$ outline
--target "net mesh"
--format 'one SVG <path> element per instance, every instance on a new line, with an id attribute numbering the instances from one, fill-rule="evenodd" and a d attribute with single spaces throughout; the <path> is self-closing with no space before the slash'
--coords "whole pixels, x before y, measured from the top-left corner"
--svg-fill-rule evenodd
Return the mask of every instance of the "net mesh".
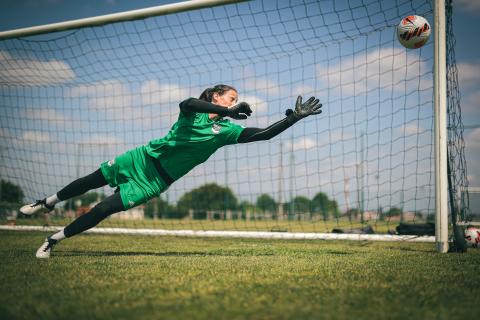
<path id="1" fill-rule="evenodd" d="M 432 219 L 434 207 L 433 136 L 433 40 L 417 50 L 406 50 L 397 42 L 395 27 L 404 16 L 418 14 L 433 22 L 431 1 L 264 1 L 248 2 L 43 35 L 0 41 L 1 179 L 13 190 L 20 189 L 24 196 L 18 199 L 2 190 L 2 203 L 29 202 L 54 193 L 73 180 L 93 172 L 103 162 L 167 133 L 179 115 L 178 103 L 191 96 L 198 97 L 204 89 L 223 82 L 237 88 L 240 100 L 253 104 L 254 116 L 240 123 L 247 127 L 264 127 L 284 117 L 285 109 L 293 107 L 298 94 L 319 97 L 325 106 L 321 116 L 308 117 L 280 135 L 268 141 L 224 147 L 173 185 L 158 198 L 127 212 L 114 215 L 100 226 L 123 226 L 135 228 L 330 232 L 334 229 L 349 232 L 369 226 L 379 233 L 386 233 L 402 221 L 424 222 Z M 28 218 L 18 215 L 15 223 L 64 225 L 114 190 L 106 187 L 84 196 L 61 203 L 53 214 Z M 448 118 L 457 123 L 453 131 L 461 130 L 461 117 Z M 207 195 L 213 200 L 206 204 L 195 200 Z"/>
<path id="2" fill-rule="evenodd" d="M 463 136 L 464 130 L 462 118 L 460 99 L 460 92 L 458 82 L 458 70 L 456 65 L 455 48 L 456 43 L 452 24 L 453 15 L 452 0 L 446 1 L 446 24 L 447 46 L 446 50 L 447 56 L 447 98 L 448 148 L 448 159 L 450 168 L 452 168 L 450 175 L 451 183 L 450 187 L 452 191 L 454 209 L 457 213 L 456 218 L 458 222 L 467 222 L 472 220 L 473 216 L 470 207 L 470 200 L 468 188 L 467 169 L 465 154 L 465 142 Z"/>

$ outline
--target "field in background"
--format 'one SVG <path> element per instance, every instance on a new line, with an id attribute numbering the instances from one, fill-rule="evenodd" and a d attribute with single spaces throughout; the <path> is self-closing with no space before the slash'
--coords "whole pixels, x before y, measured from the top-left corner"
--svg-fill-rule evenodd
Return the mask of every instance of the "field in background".
<path id="1" fill-rule="evenodd" d="M 470 250 L 465 254 L 437 254 L 433 244 L 331 241 L 295 241 L 240 239 L 218 239 L 132 236 L 82 235 L 68 240 L 59 245 L 52 259 L 42 261 L 34 258 L 34 252 L 45 237 L 46 233 L 0 232 L 3 244 L 0 248 L 1 271 L 0 278 L 0 319 L 122 319 L 126 318 L 145 319 L 232 319 L 314 319 L 452 319 L 469 318 L 480 311 L 478 300 L 480 293 L 480 250 Z"/>

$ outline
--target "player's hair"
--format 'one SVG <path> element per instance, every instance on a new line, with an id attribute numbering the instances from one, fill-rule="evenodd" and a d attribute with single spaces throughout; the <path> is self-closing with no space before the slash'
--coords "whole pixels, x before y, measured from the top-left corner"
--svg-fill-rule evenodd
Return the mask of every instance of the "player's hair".
<path id="1" fill-rule="evenodd" d="M 220 94 L 218 95 L 223 95 L 226 91 L 233 90 L 237 92 L 237 90 L 233 87 L 228 85 L 222 84 L 217 84 L 219 85 L 216 85 L 212 88 L 208 88 L 203 91 L 199 98 L 201 100 L 208 101 L 206 102 L 211 102 L 213 97 L 214 92 Z"/>

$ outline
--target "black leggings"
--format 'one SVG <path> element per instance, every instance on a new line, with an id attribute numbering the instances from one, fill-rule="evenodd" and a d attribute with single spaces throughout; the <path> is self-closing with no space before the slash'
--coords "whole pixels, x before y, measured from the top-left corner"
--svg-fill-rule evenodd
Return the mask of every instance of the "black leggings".
<path id="1" fill-rule="evenodd" d="M 57 196 L 60 201 L 63 201 L 79 195 L 81 195 L 90 190 L 102 187 L 108 184 L 107 183 L 100 169 L 97 169 L 96 171 L 82 178 L 80 178 L 72 182 L 58 192 L 57 191 Z"/>
<path id="2" fill-rule="evenodd" d="M 79 217 L 71 223 L 63 230 L 66 237 L 70 237 L 80 233 L 93 227 L 110 215 L 121 211 L 125 210 L 119 192 L 117 192 L 106 198 L 99 203 L 87 213 Z M 82 178 L 75 180 L 57 193 L 57 197 L 62 201 L 83 194 L 89 190 L 98 188 L 106 185 L 107 183 L 100 169 Z"/>

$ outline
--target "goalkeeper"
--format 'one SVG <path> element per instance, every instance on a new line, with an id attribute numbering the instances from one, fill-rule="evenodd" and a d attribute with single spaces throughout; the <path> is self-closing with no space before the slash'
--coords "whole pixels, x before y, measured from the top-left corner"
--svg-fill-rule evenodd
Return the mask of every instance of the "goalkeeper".
<path id="1" fill-rule="evenodd" d="M 237 103 L 238 94 L 236 89 L 227 85 L 217 85 L 212 88 L 207 88 L 198 99 L 190 98 L 180 102 L 180 111 L 178 119 L 165 137 L 153 140 L 147 144 L 128 151 L 112 160 L 102 163 L 99 169 L 92 173 L 71 183 L 53 195 L 25 206 L 19 210 L 24 214 L 29 215 L 41 212 L 50 212 L 57 203 L 85 193 L 89 190 L 109 185 L 117 189 L 115 193 L 101 201 L 87 213 L 79 217 L 63 229 L 47 238 L 36 253 L 36 258 L 49 258 L 54 246 L 63 239 L 71 237 L 93 227 L 110 215 L 142 204 L 159 195 L 173 183 L 199 164 L 204 162 L 220 147 L 233 144 L 267 140 L 279 134 L 304 117 L 321 113 L 319 100 L 313 97 L 302 103 L 302 97 L 298 96 L 294 110 L 288 109 L 285 118 L 265 128 L 245 128 L 224 118 L 228 117 L 237 120 L 245 119 L 253 113 L 249 104 L 245 102 Z"/>

